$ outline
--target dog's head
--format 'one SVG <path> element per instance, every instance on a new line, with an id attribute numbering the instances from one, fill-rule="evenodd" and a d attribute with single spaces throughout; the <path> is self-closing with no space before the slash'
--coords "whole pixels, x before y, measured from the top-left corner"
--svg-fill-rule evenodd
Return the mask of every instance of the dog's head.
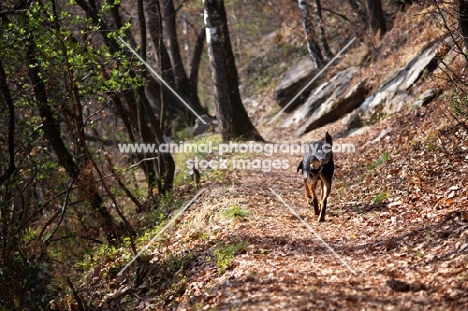
<path id="1" fill-rule="evenodd" d="M 332 139 L 328 132 L 327 132 L 323 141 L 313 142 L 309 144 L 304 156 L 303 160 L 299 164 L 297 171 L 301 170 L 305 171 L 310 170 L 318 170 L 324 165 L 329 163 L 333 157 L 332 150 Z"/>
<path id="2" fill-rule="evenodd" d="M 325 136 L 325 140 L 315 143 L 309 145 L 310 148 L 315 148 L 311 152 L 313 159 L 311 160 L 310 167 L 312 169 L 319 169 L 320 167 L 329 163 L 332 156 L 332 139 L 328 132 L 327 132 Z"/>

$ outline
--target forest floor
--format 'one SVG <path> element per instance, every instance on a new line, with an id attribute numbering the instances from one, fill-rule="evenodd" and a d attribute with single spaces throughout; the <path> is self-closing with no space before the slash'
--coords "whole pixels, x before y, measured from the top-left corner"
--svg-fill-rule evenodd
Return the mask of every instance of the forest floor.
<path id="1" fill-rule="evenodd" d="M 200 189 L 206 189 L 177 220 L 177 225 L 167 230 L 162 238 L 151 245 L 142 260 L 136 281 L 136 263 L 119 277 L 115 274 L 130 258 L 112 258 L 101 263 L 87 279 L 86 283 L 89 288 L 101 283 L 91 296 L 99 310 L 360 310 L 467 310 L 468 305 L 468 134 L 464 127 L 451 125 L 438 101 L 423 108 L 402 113 L 375 126 L 361 129 L 352 134 L 346 132 L 343 120 L 295 140 L 290 138 L 292 130 L 277 128 L 259 128 L 266 141 L 278 143 L 319 140 L 328 131 L 332 134 L 335 144 L 350 143 L 355 145 L 355 153 L 335 153 L 335 175 L 325 223 L 319 223 L 311 207 L 305 202 L 302 176 L 295 170 L 303 155 L 250 155 L 250 159 L 280 159 L 289 162 L 289 168 L 264 172 L 260 170 L 226 170 L 220 179 L 203 178 L 199 190 L 186 184 L 175 190 L 187 203 Z M 293 215 L 285 203 L 297 212 L 310 228 Z M 387 133 L 378 141 L 374 141 L 383 131 Z M 113 267 L 113 273 L 104 273 L 109 266 Z M 323 242 L 327 243 L 336 254 L 332 253 Z"/>

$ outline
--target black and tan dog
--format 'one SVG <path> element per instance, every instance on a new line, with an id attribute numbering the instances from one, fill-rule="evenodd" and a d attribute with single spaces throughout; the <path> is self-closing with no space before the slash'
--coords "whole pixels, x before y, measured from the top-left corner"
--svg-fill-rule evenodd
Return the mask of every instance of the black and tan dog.
<path id="1" fill-rule="evenodd" d="M 299 164 L 297 168 L 297 171 L 301 170 L 304 177 L 305 193 L 309 204 L 313 205 L 315 213 L 318 217 L 318 221 L 323 222 L 325 219 L 327 199 L 331 191 L 332 179 L 334 172 L 334 166 L 332 148 L 332 139 L 328 132 L 325 134 L 325 140 L 309 143 L 305 152 L 303 159 Z M 320 208 L 315 192 L 316 185 L 319 180 L 321 181 L 321 187 Z"/>

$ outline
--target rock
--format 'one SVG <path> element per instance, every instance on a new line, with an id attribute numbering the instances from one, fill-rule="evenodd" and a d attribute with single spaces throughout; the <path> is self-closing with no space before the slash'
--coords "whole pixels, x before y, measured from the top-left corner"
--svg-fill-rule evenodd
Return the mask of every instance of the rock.
<path id="1" fill-rule="evenodd" d="M 289 117 L 283 122 L 282 126 L 286 127 L 299 125 L 298 129 L 294 132 L 293 136 L 297 137 L 326 124 L 337 120 L 345 114 L 351 112 L 361 104 L 367 94 L 367 81 L 365 79 L 354 85 L 349 85 L 355 75 L 359 73 L 359 69 L 355 68 L 350 68 L 336 74 L 333 78 L 317 87 L 310 95 L 306 103 L 300 107 Z"/>
<path id="2" fill-rule="evenodd" d="M 285 107 L 312 79 L 320 70 L 314 65 L 310 58 L 307 56 L 287 70 L 283 75 L 275 91 L 275 98 L 281 107 Z M 308 95 L 310 91 L 314 86 L 313 82 L 305 91 L 286 108 L 285 112 L 290 112 L 300 104 Z"/>
<path id="3" fill-rule="evenodd" d="M 315 129 L 337 120 L 342 116 L 354 110 L 364 101 L 365 97 L 368 93 L 367 80 L 365 79 L 355 85 L 350 87 L 338 87 L 332 95 L 320 104 L 320 105 L 310 116 L 305 123 L 296 130 L 293 134 L 295 138 Z"/>
<path id="4" fill-rule="evenodd" d="M 214 132 L 216 127 L 218 123 L 216 119 L 204 114 L 204 115 L 199 116 L 208 124 L 204 124 L 201 120 L 197 118 L 195 121 L 195 125 L 192 129 L 192 134 L 193 136 L 197 136 L 207 132 L 210 131 Z"/>
<path id="5" fill-rule="evenodd" d="M 408 94 L 408 90 L 422 75 L 425 70 L 433 69 L 433 64 L 439 50 L 439 46 L 433 45 L 423 50 L 418 56 L 417 54 L 405 67 L 399 70 L 375 93 L 366 99 L 348 121 L 348 129 L 350 129 L 378 122 L 381 118 L 399 111 L 407 104 L 410 104 L 416 101 L 415 105 L 421 105 L 426 104 L 437 95 L 426 93 L 426 97 L 423 96 L 419 98 L 424 98 L 422 102 L 418 102 L 413 95 Z"/>
<path id="6" fill-rule="evenodd" d="M 434 99 L 440 94 L 440 92 L 434 89 L 428 89 L 422 93 L 414 103 L 413 101 L 412 107 L 419 108 L 424 106 L 431 102 Z"/>
<path id="7" fill-rule="evenodd" d="M 392 133 L 393 129 L 391 127 L 384 130 L 382 130 L 378 137 L 375 138 L 375 139 L 368 141 L 364 144 L 364 147 L 374 144 L 381 141 L 382 138 L 391 133 Z"/>

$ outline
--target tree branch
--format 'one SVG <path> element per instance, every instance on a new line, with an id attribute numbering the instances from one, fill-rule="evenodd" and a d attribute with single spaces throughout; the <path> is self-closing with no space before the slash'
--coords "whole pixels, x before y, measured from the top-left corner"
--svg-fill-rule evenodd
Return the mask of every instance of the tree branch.
<path id="1" fill-rule="evenodd" d="M 2 64 L 0 60 L 0 87 L 2 94 L 2 96 L 7 105 L 9 113 L 8 130 L 8 146 L 9 162 L 9 166 L 7 170 L 0 176 L 0 184 L 1 184 L 10 178 L 13 174 L 16 168 L 15 166 L 14 159 L 15 152 L 14 151 L 14 133 L 15 127 L 14 120 L 15 122 L 14 113 L 14 105 L 8 85 L 6 79 L 6 75 Z"/>

